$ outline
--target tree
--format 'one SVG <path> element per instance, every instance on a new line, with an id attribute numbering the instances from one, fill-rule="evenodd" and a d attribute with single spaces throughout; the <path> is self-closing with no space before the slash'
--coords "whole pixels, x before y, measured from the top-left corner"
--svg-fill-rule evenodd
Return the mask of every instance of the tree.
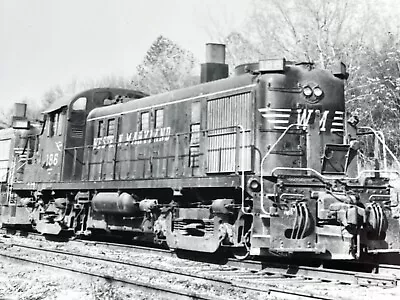
<path id="1" fill-rule="evenodd" d="M 224 43 L 226 46 L 226 61 L 229 66 L 229 70 L 233 70 L 235 66 L 246 63 L 258 62 L 256 61 L 260 60 L 264 56 L 262 52 L 252 43 L 247 39 L 239 32 L 232 32 L 224 39 Z"/>
<path id="2" fill-rule="evenodd" d="M 199 82 L 198 77 L 193 75 L 195 68 L 198 64 L 193 54 L 189 51 L 184 49 L 169 39 L 162 36 L 159 36 L 150 47 L 145 56 L 142 62 L 137 68 L 137 77 L 132 80 L 133 86 L 145 92 L 152 94 L 168 91 L 193 85 Z"/>
<path id="3" fill-rule="evenodd" d="M 367 125 L 383 132 L 389 146 L 398 157 L 400 154 L 400 83 L 400 40 L 398 36 L 390 33 L 385 35 L 384 39 L 379 47 L 370 47 L 362 49 L 360 63 L 356 71 L 358 75 L 354 77 L 346 93 L 348 101 L 347 106 L 350 110 L 357 112 L 361 121 L 361 125 Z"/>
<path id="4" fill-rule="evenodd" d="M 120 88 L 132 88 L 131 80 L 122 76 L 112 75 L 108 75 L 97 79 L 79 80 L 75 79 L 63 87 L 57 85 L 52 87 L 44 93 L 40 107 L 41 111 L 49 107 L 53 102 L 62 97 L 66 95 L 73 95 L 85 90 L 93 88 L 103 87 Z"/>
<path id="5" fill-rule="evenodd" d="M 58 85 L 51 87 L 50 89 L 45 92 L 42 99 L 41 108 L 44 109 L 48 108 L 53 102 L 64 95 L 64 92 L 62 88 Z"/>
<path id="6" fill-rule="evenodd" d="M 339 0 L 335 1 L 323 0 L 289 0 L 285 1 L 273 0 L 261 0 L 257 3 L 255 12 L 250 27 L 254 37 L 258 40 L 261 48 L 297 61 L 313 61 L 320 67 L 327 68 L 337 61 L 345 59 L 353 50 L 364 44 L 368 30 L 374 23 L 374 18 L 368 6 L 368 2 L 360 0 Z"/>
<path id="7" fill-rule="evenodd" d="M 258 49 L 260 53 L 266 57 L 285 57 L 290 60 L 314 62 L 319 67 L 328 69 L 338 60 L 344 61 L 347 65 L 350 76 L 346 84 L 346 91 L 347 107 L 349 111 L 358 112 L 362 125 L 369 125 L 384 133 L 389 144 L 396 154 L 400 156 L 400 136 L 399 132 L 400 102 L 400 77 L 399 32 L 400 24 L 393 9 L 397 3 L 393 0 L 382 1 L 378 0 L 373 3 L 365 0 L 339 0 L 335 1 L 325 0 L 256 0 L 255 9 L 248 26 L 243 27 L 242 32 L 235 32 L 232 36 L 246 36 L 246 44 L 251 46 L 242 47 L 242 38 L 236 38 L 234 43 L 241 46 L 229 46 L 230 56 L 237 57 L 245 52 L 252 62 L 260 55 L 249 49 Z"/>
<path id="8" fill-rule="evenodd" d="M 27 119 L 30 120 L 35 120 L 40 119 L 40 109 L 38 105 L 33 105 L 36 101 L 30 98 L 26 97 L 16 102 L 18 103 L 22 103 L 27 104 L 26 115 Z M 2 120 L 0 123 L 0 128 L 4 128 L 9 127 L 12 125 L 12 118 L 15 114 L 14 108 L 14 104 L 13 106 L 9 106 L 8 108 L 3 108 L 0 112 L 0 119 Z"/>

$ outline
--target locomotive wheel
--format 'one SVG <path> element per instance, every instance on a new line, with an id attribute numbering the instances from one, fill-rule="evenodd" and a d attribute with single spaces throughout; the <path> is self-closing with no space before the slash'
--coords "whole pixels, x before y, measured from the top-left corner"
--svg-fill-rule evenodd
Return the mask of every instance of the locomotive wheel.
<path id="1" fill-rule="evenodd" d="M 245 245 L 245 246 L 234 248 L 232 248 L 232 254 L 236 259 L 241 260 L 247 259 L 250 255 L 250 248 Z"/>
<path id="2" fill-rule="evenodd" d="M 250 255 L 250 231 L 248 231 L 244 237 L 244 241 L 242 246 L 232 248 L 232 253 L 235 258 L 241 260 L 247 259 Z"/>

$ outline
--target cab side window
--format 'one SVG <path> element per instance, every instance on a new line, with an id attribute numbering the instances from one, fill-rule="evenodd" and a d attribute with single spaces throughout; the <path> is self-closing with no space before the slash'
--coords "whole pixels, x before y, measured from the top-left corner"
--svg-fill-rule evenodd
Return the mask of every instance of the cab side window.
<path id="1" fill-rule="evenodd" d="M 66 108 L 58 113 L 58 118 L 57 116 L 58 121 L 58 125 L 57 125 L 55 134 L 59 136 L 61 136 L 63 133 L 63 129 L 65 124 L 66 114 Z"/>
<path id="2" fill-rule="evenodd" d="M 63 132 L 63 128 L 65 120 L 65 116 L 66 110 L 61 110 L 63 111 L 57 111 L 49 113 L 48 117 L 47 134 L 48 137 L 59 136 L 61 136 Z"/>
<path id="3" fill-rule="evenodd" d="M 72 110 L 75 111 L 82 111 L 86 110 L 87 98 L 85 97 L 81 97 L 76 100 L 75 101 L 72 106 Z"/>
<path id="4" fill-rule="evenodd" d="M 97 138 L 98 137 L 103 137 L 104 135 L 105 128 L 104 123 L 103 119 L 102 121 L 101 119 L 98 124 Z"/>
<path id="5" fill-rule="evenodd" d="M 47 132 L 47 136 L 50 137 L 52 137 L 54 134 L 54 127 L 55 119 L 55 115 L 54 113 L 50 113 L 48 116 Z"/>

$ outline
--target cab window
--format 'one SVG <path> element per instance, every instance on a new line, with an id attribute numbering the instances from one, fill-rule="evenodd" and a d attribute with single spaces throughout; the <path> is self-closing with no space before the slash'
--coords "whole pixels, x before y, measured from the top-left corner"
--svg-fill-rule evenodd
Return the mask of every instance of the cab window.
<path id="1" fill-rule="evenodd" d="M 103 137 L 104 135 L 104 130 L 105 132 L 104 128 L 105 130 L 104 121 L 102 120 L 100 120 L 98 124 L 98 128 L 97 137 Z"/>
<path id="2" fill-rule="evenodd" d="M 48 119 L 47 136 L 49 137 L 62 135 L 62 131 L 65 118 L 65 110 L 61 111 L 58 111 L 52 112 L 48 115 Z"/>
<path id="3" fill-rule="evenodd" d="M 55 119 L 55 115 L 56 114 L 52 113 L 48 115 L 48 120 L 47 131 L 47 135 L 48 137 L 52 137 L 54 134 L 54 128 L 56 117 Z"/>
<path id="4" fill-rule="evenodd" d="M 79 111 L 86 110 L 87 98 L 85 97 L 81 97 L 76 100 L 75 101 L 72 106 L 72 110 L 75 111 Z"/>
<path id="5" fill-rule="evenodd" d="M 65 121 L 66 117 L 65 119 L 66 114 L 66 110 L 65 110 L 58 112 L 58 118 L 57 116 L 58 122 L 55 134 L 61 136 L 63 133 L 63 129 Z"/>

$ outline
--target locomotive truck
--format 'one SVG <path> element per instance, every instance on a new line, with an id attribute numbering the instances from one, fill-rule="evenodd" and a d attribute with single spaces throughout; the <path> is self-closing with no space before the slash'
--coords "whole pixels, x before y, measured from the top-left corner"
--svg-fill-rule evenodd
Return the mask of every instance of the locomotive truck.
<path id="1" fill-rule="evenodd" d="M 357 259 L 368 253 L 399 251 L 399 221 L 387 170 L 382 170 L 377 159 L 373 170 L 359 170 L 358 158 L 360 150 L 358 119 L 345 109 L 344 83 L 348 76 L 345 65 L 341 63 L 332 71 L 318 69 L 311 63 L 296 63 L 280 59 L 263 60 L 236 67 L 234 76 L 228 77 L 224 45 L 207 43 L 206 62 L 201 67 L 201 84 L 152 96 L 133 90 L 93 89 L 72 97 L 63 98 L 45 111 L 41 131 L 24 139 L 33 146 L 28 156 L 18 152 L 13 154 L 14 168 L 8 172 L 12 178 L 2 199 L 1 218 L 3 226 L 28 226 L 45 235 L 81 235 L 102 234 L 123 236 L 132 239 L 148 239 L 175 249 L 212 253 L 222 248 L 228 249 L 237 257 L 299 254 L 309 256 L 321 256 L 331 259 Z"/>

